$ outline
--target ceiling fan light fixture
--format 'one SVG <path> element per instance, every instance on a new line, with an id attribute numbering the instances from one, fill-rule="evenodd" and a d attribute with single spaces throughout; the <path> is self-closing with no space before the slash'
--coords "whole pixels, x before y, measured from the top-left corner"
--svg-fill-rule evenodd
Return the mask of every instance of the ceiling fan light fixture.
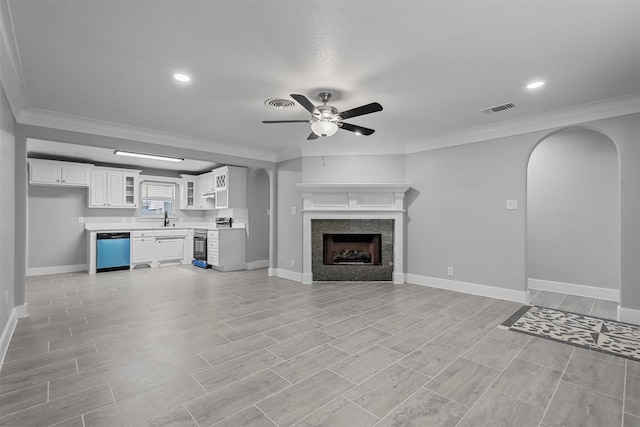
<path id="1" fill-rule="evenodd" d="M 316 135 L 324 137 L 328 137 L 333 135 L 338 131 L 338 126 L 335 122 L 327 120 L 319 120 L 311 123 L 311 129 Z"/>

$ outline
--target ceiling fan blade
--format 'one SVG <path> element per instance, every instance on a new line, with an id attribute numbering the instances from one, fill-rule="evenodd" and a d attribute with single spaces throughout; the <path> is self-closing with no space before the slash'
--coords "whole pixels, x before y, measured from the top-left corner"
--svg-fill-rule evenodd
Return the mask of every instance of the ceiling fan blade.
<path id="1" fill-rule="evenodd" d="M 367 135 L 367 136 L 372 134 L 376 131 L 375 130 L 368 128 L 355 125 L 343 122 L 341 125 L 341 129 L 346 130 L 362 135 Z"/>
<path id="2" fill-rule="evenodd" d="M 313 132 L 311 132 L 309 136 L 308 135 L 307 140 L 314 140 L 319 138 L 320 137 Z"/>
<path id="3" fill-rule="evenodd" d="M 295 100 L 308 111 L 313 115 L 313 114 L 317 112 L 316 108 L 311 102 L 308 98 L 303 95 L 297 94 L 290 94 L 291 97 Z"/>
<path id="4" fill-rule="evenodd" d="M 358 107 L 348 110 L 339 113 L 339 116 L 344 120 L 354 117 L 372 113 L 382 111 L 382 107 L 380 103 L 375 102 L 369 104 Z"/>
<path id="5" fill-rule="evenodd" d="M 262 123 L 309 123 L 312 121 L 308 120 L 276 120 L 272 121 L 262 121 Z"/>

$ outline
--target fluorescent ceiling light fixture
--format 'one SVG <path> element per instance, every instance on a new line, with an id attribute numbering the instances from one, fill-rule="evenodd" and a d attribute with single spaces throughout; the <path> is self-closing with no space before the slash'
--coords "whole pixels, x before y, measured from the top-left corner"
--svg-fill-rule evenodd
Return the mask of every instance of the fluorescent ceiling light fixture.
<path id="1" fill-rule="evenodd" d="M 543 86 L 546 83 L 543 81 L 536 81 L 531 83 L 526 86 L 527 89 L 535 89 Z"/>
<path id="2" fill-rule="evenodd" d="M 311 128 L 314 133 L 319 136 L 326 137 L 334 135 L 338 129 L 338 125 L 334 122 L 327 120 L 320 120 L 316 121 L 311 124 Z"/>
<path id="3" fill-rule="evenodd" d="M 162 156 L 146 154 L 117 150 L 113 154 L 123 156 L 141 158 L 155 160 L 167 161 L 174 162 L 180 162 L 184 160 L 183 158 L 179 158 Z"/>
<path id="4" fill-rule="evenodd" d="M 181 82 L 189 82 L 191 79 L 188 75 L 180 73 L 176 73 L 178 74 L 174 74 L 173 78 Z"/>

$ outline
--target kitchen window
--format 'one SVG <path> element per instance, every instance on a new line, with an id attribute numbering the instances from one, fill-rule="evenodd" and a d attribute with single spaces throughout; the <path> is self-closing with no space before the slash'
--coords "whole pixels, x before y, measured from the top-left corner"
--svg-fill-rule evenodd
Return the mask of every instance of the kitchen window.
<path id="1" fill-rule="evenodd" d="M 148 182 L 141 182 L 141 196 L 142 216 L 157 217 L 164 216 L 165 212 L 170 216 L 174 216 L 175 212 L 175 205 L 176 185 L 170 183 Z"/>

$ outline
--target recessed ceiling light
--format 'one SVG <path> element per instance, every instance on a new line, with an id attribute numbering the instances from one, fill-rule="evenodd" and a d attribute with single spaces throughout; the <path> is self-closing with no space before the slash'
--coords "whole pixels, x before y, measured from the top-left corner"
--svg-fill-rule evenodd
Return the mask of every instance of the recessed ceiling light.
<path id="1" fill-rule="evenodd" d="M 132 157 L 143 158 L 147 159 L 167 161 L 174 162 L 180 162 L 184 160 L 183 158 L 178 158 L 162 156 L 146 154 L 117 150 L 113 153 L 116 155 Z"/>
<path id="2" fill-rule="evenodd" d="M 188 75 L 179 73 L 175 74 L 174 75 L 174 79 L 175 79 L 181 82 L 189 82 L 191 79 Z"/>
<path id="3" fill-rule="evenodd" d="M 527 89 L 535 89 L 543 86 L 546 83 L 543 81 L 536 81 L 531 83 L 526 86 Z"/>

